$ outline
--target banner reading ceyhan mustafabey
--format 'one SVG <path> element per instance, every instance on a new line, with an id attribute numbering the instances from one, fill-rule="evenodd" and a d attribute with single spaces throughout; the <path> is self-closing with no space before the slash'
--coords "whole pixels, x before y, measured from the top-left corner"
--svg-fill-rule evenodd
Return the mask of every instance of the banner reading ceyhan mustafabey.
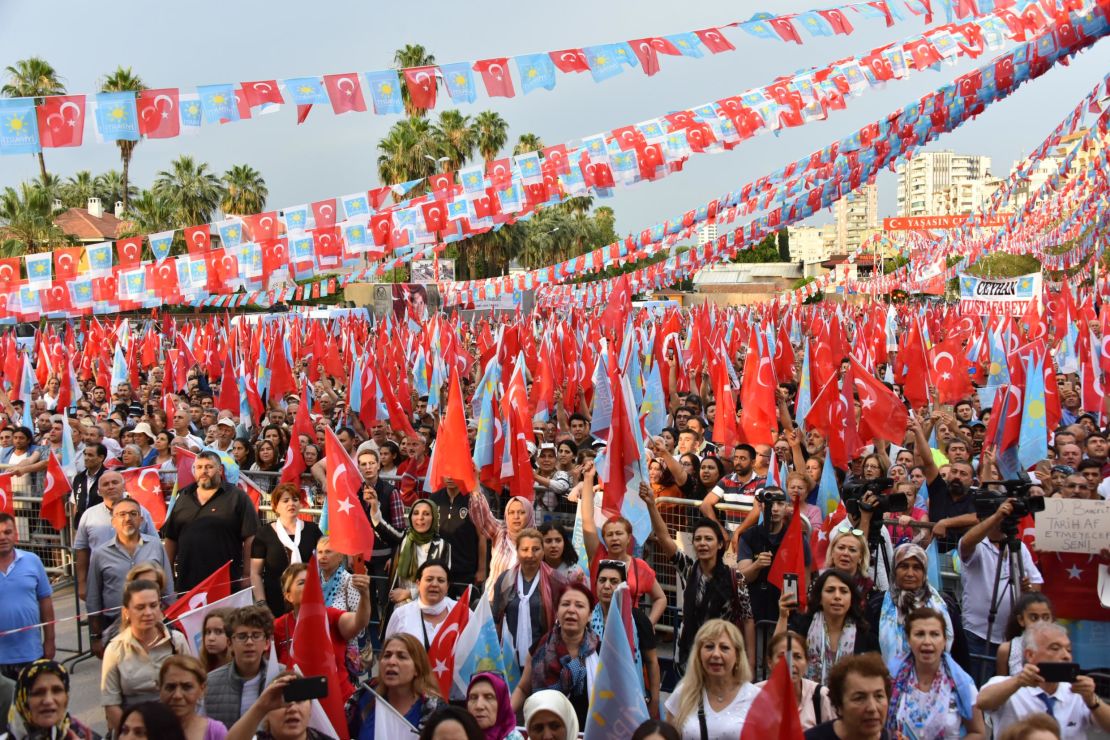
<path id="1" fill-rule="evenodd" d="M 1042 276 L 1040 272 L 1008 278 L 996 278 L 980 277 L 959 273 L 960 299 L 960 311 L 964 313 L 977 313 L 981 314 L 1005 312 L 1014 315 L 1021 315 L 1027 309 L 1029 301 L 1040 298 L 1042 286 Z"/>

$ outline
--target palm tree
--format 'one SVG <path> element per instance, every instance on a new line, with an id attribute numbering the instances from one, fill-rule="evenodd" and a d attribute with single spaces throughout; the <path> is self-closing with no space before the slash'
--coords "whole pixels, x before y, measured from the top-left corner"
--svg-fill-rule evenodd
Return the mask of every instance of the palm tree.
<path id="1" fill-rule="evenodd" d="M 8 186 L 0 196 L 0 221 L 3 225 L 3 241 L 2 250 L 6 256 L 44 251 L 53 245 L 69 243 L 69 237 L 53 222 L 53 201 L 48 192 L 34 183 L 23 182 L 18 190 Z"/>
<path id="2" fill-rule="evenodd" d="M 64 94 L 65 87 L 53 66 L 39 56 L 18 61 L 4 70 L 9 80 L 0 90 L 3 95 L 13 98 L 26 97 L 36 99 L 36 105 L 41 104 L 43 97 Z M 47 174 L 43 154 L 40 149 L 38 156 L 41 177 L 45 178 Z"/>
<path id="3" fill-rule="evenodd" d="M 64 183 L 59 176 L 47 173 L 45 176 L 40 175 L 40 177 L 32 181 L 33 185 L 44 192 L 48 200 L 51 204 L 52 210 L 58 210 L 54 207 L 57 202 L 62 202 L 64 195 Z"/>
<path id="4" fill-rule="evenodd" d="M 496 111 L 483 111 L 476 117 L 474 125 L 477 149 L 485 161 L 490 161 L 494 159 L 508 141 L 508 124 Z"/>
<path id="5" fill-rule="evenodd" d="M 513 150 L 514 157 L 515 156 L 532 152 L 538 152 L 546 147 L 542 140 L 538 135 L 531 133 L 524 133 L 519 136 L 518 141 Z"/>
<path id="6" fill-rule="evenodd" d="M 409 44 L 396 51 L 394 57 L 394 64 L 397 69 L 431 66 L 436 64 L 434 55 L 428 53 L 422 45 L 416 44 Z M 406 113 L 409 117 L 422 117 L 426 116 L 426 110 L 414 106 L 406 84 L 401 84 L 402 99 Z"/>
<path id="7" fill-rule="evenodd" d="M 208 164 L 195 162 L 192 157 L 184 155 L 171 162 L 170 169 L 159 172 L 153 186 L 153 192 L 166 200 L 173 212 L 173 226 L 180 228 L 208 223 L 212 214 L 219 206 L 224 194 L 224 190 L 218 177 L 208 169 Z"/>
<path id="8" fill-rule="evenodd" d="M 125 189 L 123 173 L 116 170 L 110 170 L 95 177 L 94 184 L 96 194 L 106 209 L 112 210 L 116 202 L 124 202 L 125 198 L 129 201 L 138 191 L 136 187 L 128 184 Z"/>
<path id="9" fill-rule="evenodd" d="M 105 78 L 101 84 L 101 92 L 138 92 L 146 88 L 140 77 L 132 73 L 131 67 L 125 68 L 119 66 L 113 73 Z M 137 141 L 117 140 L 123 165 L 123 179 L 122 196 L 123 210 L 127 211 L 129 203 L 129 166 Z"/>
<path id="10" fill-rule="evenodd" d="M 439 148 L 431 125 L 426 119 L 414 117 L 400 120 L 391 127 L 386 137 L 379 142 L 378 172 L 380 183 L 399 183 L 419 178 L 424 178 L 436 173 L 438 164 Z"/>
<path id="11" fill-rule="evenodd" d="M 130 222 L 122 236 L 156 233 L 170 230 L 175 227 L 173 207 L 167 199 L 156 194 L 151 190 L 143 190 L 136 197 L 132 198 L 129 212 Z"/>
<path id="12" fill-rule="evenodd" d="M 225 193 L 221 203 L 221 208 L 225 214 L 245 215 L 258 213 L 264 210 L 268 194 L 268 189 L 262 176 L 259 172 L 249 165 L 234 165 L 221 177 L 225 188 Z"/>
<path id="13" fill-rule="evenodd" d="M 87 206 L 88 200 L 96 196 L 96 188 L 95 179 L 90 170 L 83 170 L 77 172 L 64 183 L 61 190 L 61 199 L 66 208 L 75 207 L 82 208 Z"/>
<path id="14" fill-rule="evenodd" d="M 438 121 L 433 127 L 433 135 L 437 142 L 441 155 L 448 158 L 447 168 L 451 170 L 458 170 L 472 157 L 476 147 L 477 139 L 470 117 L 462 114 L 457 109 L 450 109 L 440 113 Z"/>

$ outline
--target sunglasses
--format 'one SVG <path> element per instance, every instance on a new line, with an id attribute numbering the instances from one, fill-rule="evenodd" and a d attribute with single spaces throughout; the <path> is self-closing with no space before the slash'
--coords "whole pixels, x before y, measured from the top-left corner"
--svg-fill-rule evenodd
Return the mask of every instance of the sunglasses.
<path id="1" fill-rule="evenodd" d="M 853 528 L 847 525 L 842 525 L 837 528 L 837 532 L 844 534 L 850 534 L 858 537 L 862 537 L 866 534 L 863 531 L 857 528 Z"/>

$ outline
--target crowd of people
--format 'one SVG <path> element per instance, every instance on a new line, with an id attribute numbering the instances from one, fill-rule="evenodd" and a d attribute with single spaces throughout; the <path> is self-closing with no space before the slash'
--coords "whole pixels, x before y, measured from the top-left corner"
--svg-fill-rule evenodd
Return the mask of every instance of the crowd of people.
<path id="1" fill-rule="evenodd" d="M 715 399 L 692 377 L 691 392 L 672 392 L 662 433 L 645 440 L 648 478 L 639 485 L 651 535 L 638 543 L 633 521 L 603 507 L 604 485 L 594 461 L 607 442 L 591 433 L 590 409 L 582 395 L 537 427 L 530 441 L 535 495 L 511 496 L 483 487 L 467 492 L 451 477 L 437 491 L 424 489 L 442 418 L 425 397 L 412 398 L 409 436 L 383 418 L 363 426 L 341 381 L 322 376 L 307 399 L 292 391 L 270 401 L 261 426 L 215 405 L 220 383 L 194 367 L 185 388 L 167 398 L 162 367 L 153 366 L 136 386 L 122 380 L 110 390 L 89 380 L 64 416 L 54 376 L 33 393 L 34 429 L 23 426 L 23 402 L 0 393 L 6 424 L 0 432 L 0 469 L 15 496 L 39 496 L 49 457 L 71 433 L 77 452 L 70 500 L 76 581 L 101 674 L 103 725 L 118 737 L 320 739 L 309 702 L 285 700 L 283 689 L 296 679 L 290 649 L 310 567 L 318 568 L 338 677 L 350 738 L 372 738 L 386 715 L 400 714 L 426 738 L 574 738 L 587 724 L 607 617 L 618 589 L 631 596 L 630 646 L 650 719 L 632 737 L 700 740 L 737 737 L 771 667 L 786 661 L 806 738 L 1078 738 L 1110 727 L 1110 713 L 1089 673 L 1106 666 L 1105 657 L 1076 643 L 1085 623 L 1103 621 L 1095 575 L 1110 553 L 1089 557 L 1081 580 L 1075 559 L 1014 537 L 1015 499 L 1005 497 L 991 510 L 976 506 L 978 484 L 1000 477 L 983 429 L 991 414 L 975 394 L 952 406 L 916 410 L 901 445 L 871 439 L 844 470 L 830 470 L 845 516 L 832 526 L 817 503 L 830 474 L 827 438 L 794 420 L 795 381 L 780 382 L 776 399 L 782 429 L 772 444 L 748 445 L 720 437 Z M 52 588 L 42 558 L 23 548 L 15 517 L 0 513 L 0 714 L 7 737 L 92 738 L 101 720 L 69 713 L 70 676 L 56 658 Z M 1075 375 L 1057 375 L 1065 413 L 1044 461 L 1034 467 L 1026 496 L 1098 499 L 1110 495 L 1107 437 L 1095 416 L 1076 409 Z M 467 690 L 443 693 L 427 654 L 432 642 L 469 585 L 473 601 L 487 598 L 512 670 L 470 675 Z M 328 492 L 325 435 L 330 428 L 363 475 L 362 512 L 375 532 L 373 551 L 363 564 L 339 554 L 312 515 Z M 235 588 L 251 588 L 254 605 L 208 613 L 196 645 L 164 618 L 165 608 L 227 563 Z M 160 527 L 125 487 L 127 470 L 155 464 L 171 506 Z M 777 555 L 798 524 L 804 533 L 803 572 L 789 573 L 798 591 L 774 576 Z M 281 469 L 293 445 L 309 469 L 300 481 L 282 482 Z M 301 404 L 308 404 L 314 436 L 292 433 Z M 190 484 L 179 486 L 178 447 L 191 452 Z M 461 382 L 468 401 L 477 384 L 477 366 Z M 261 509 L 239 482 L 262 491 Z M 467 435 L 473 444 L 479 423 L 471 417 Z M 1080 664 L 1062 679 L 1058 665 Z"/>

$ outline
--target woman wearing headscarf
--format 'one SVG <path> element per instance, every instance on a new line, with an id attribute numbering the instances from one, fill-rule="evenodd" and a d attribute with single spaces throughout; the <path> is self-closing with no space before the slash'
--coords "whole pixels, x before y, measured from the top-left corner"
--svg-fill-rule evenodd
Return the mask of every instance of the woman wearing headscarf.
<path id="1" fill-rule="evenodd" d="M 573 706 L 564 694 L 553 690 L 544 690 L 532 694 L 524 704 L 523 710 L 526 730 L 530 739 L 539 740 L 573 740 L 577 738 L 580 725 Z"/>
<path id="2" fill-rule="evenodd" d="M 515 566 L 517 562 L 516 553 L 516 538 L 521 530 L 536 527 L 533 503 L 522 497 L 516 496 L 509 499 L 505 507 L 503 521 L 494 518 L 484 494 L 478 490 L 470 494 L 469 515 L 479 535 L 488 538 L 491 543 L 489 572 L 487 578 L 487 584 L 496 584 L 501 574 Z"/>
<path id="3" fill-rule="evenodd" d="M 51 660 L 41 659 L 29 664 L 22 669 L 17 678 L 8 731 L 0 737 L 4 740 L 26 740 L 44 738 L 55 740 L 94 740 L 100 737 L 68 712 L 70 684 L 68 672 L 61 664 Z"/>
<path id="4" fill-rule="evenodd" d="M 946 649 L 960 665 L 967 669 L 970 665 L 966 640 L 959 608 L 954 599 L 947 598 L 930 584 L 927 577 L 928 555 L 919 545 L 908 543 L 899 546 L 894 552 L 890 591 L 872 597 L 868 604 L 868 622 L 877 626 L 879 644 L 884 661 L 889 664 L 901 659 L 909 650 L 904 622 L 907 616 L 917 608 L 928 607 L 943 615 L 946 623 Z"/>
<path id="5" fill-rule="evenodd" d="M 405 603 L 417 597 L 417 570 L 427 560 L 439 560 L 450 568 L 451 556 L 451 547 L 439 534 L 439 507 L 429 499 L 419 499 L 412 505 L 408 517 L 408 528 L 402 533 L 394 529 L 387 520 L 381 516 L 380 505 L 376 497 L 371 497 L 371 520 L 377 536 L 397 549 L 393 569 L 390 594 L 390 602 L 395 605 Z"/>
<path id="6" fill-rule="evenodd" d="M 516 728 L 516 718 L 511 704 L 510 693 L 504 678 L 498 673 L 476 673 L 471 679 L 467 691 L 467 710 L 477 721 L 485 736 L 485 740 L 524 740 Z"/>
<path id="7" fill-rule="evenodd" d="M 943 615 L 933 608 L 917 608 L 905 617 L 905 629 L 908 634 L 909 653 L 887 665 L 893 678 L 886 725 L 891 738 L 913 738 L 923 740 L 957 740 L 962 737 L 977 739 L 985 737 L 985 726 L 982 711 L 976 707 L 977 692 L 972 679 L 954 660 L 945 648 L 947 625 Z"/>

